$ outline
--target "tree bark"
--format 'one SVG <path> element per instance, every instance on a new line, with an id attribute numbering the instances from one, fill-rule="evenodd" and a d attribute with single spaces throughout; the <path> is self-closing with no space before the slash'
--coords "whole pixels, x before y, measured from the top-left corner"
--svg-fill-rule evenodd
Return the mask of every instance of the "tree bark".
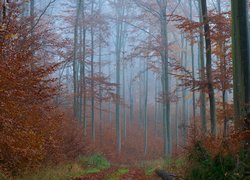
<path id="1" fill-rule="evenodd" d="M 233 66 L 233 70 L 234 92 L 234 112 L 235 112 L 234 116 L 236 128 L 240 131 L 244 129 L 245 124 L 244 123 L 244 118 L 247 118 L 249 122 L 250 106 L 250 79 L 249 81 L 250 75 L 250 62 L 249 57 L 248 22 L 248 0 L 242 0 L 240 1 L 236 0 L 231 0 L 232 8 L 232 46 Z"/>
<path id="2" fill-rule="evenodd" d="M 206 53 L 206 67 L 207 79 L 207 83 L 210 107 L 210 111 L 211 127 L 211 134 L 214 136 L 216 136 L 216 107 L 214 89 L 213 84 L 212 65 L 212 58 L 211 45 L 210 32 L 210 28 L 207 10 L 207 4 L 206 0 L 201 0 L 201 6 L 203 18 L 204 26 L 205 37 Z"/>

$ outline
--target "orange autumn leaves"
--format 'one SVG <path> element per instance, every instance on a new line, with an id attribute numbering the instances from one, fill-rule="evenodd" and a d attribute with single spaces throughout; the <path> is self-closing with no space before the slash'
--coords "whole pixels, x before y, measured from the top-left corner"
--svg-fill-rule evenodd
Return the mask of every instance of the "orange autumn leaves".
<path id="1" fill-rule="evenodd" d="M 30 22 L 31 18 L 20 18 L 18 11 L 14 10 L 0 24 L 0 117 L 0 166 L 2 170 L 10 172 L 15 175 L 38 166 L 43 162 L 54 161 L 63 156 L 66 151 L 64 142 L 71 138 L 72 142 L 81 140 L 75 135 L 66 137 L 65 133 L 79 132 L 75 124 L 64 118 L 60 112 L 53 104 L 53 99 L 57 92 L 56 79 L 51 75 L 59 68 L 59 63 L 53 63 L 51 56 L 45 50 L 46 42 L 55 39 L 47 26 L 35 28 L 31 32 Z"/>

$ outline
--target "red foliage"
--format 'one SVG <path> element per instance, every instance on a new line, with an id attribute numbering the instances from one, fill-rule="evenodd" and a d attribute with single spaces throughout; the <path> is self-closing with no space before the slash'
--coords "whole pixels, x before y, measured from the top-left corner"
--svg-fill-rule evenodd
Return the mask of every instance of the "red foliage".
<path id="1" fill-rule="evenodd" d="M 188 142 L 185 148 L 184 148 L 186 153 L 188 153 L 192 152 L 193 148 L 197 142 L 202 142 L 204 146 L 204 147 L 209 153 L 213 157 L 217 156 L 218 154 L 223 155 L 229 155 L 227 154 L 233 155 L 237 155 L 240 151 L 241 149 L 244 145 L 244 140 L 246 140 L 250 138 L 250 131 L 246 130 L 241 132 L 236 132 L 235 130 L 231 130 L 228 135 L 229 136 L 225 137 L 224 138 L 222 134 L 215 137 L 210 134 L 205 134 L 198 130 L 197 131 L 197 126 L 195 127 L 191 127 L 189 133 L 188 138 Z"/>
<path id="2" fill-rule="evenodd" d="M 47 45 L 56 45 L 54 34 L 50 31 L 49 27 L 43 24 L 36 27 L 31 27 L 31 18 L 19 17 L 20 14 L 17 7 L 11 7 L 8 15 L 0 25 L 0 119 L 0 167 L 4 170 L 8 171 L 15 175 L 38 166 L 43 162 L 58 161 L 62 156 L 67 157 L 72 157 L 77 152 L 68 152 L 69 148 L 75 148 L 74 151 L 78 151 L 82 147 L 79 129 L 76 124 L 63 117 L 61 112 L 53 105 L 53 99 L 57 92 L 56 79 L 51 76 L 58 69 L 59 64 L 53 62 L 51 57 L 44 47 Z"/>
<path id="3" fill-rule="evenodd" d="M 212 52 L 218 59 L 218 61 L 213 62 L 213 83 L 215 88 L 221 91 L 228 90 L 232 89 L 232 70 L 231 47 L 230 39 L 231 37 L 231 18 L 229 12 L 219 14 L 212 11 L 209 14 L 209 23 L 211 27 L 211 36 L 210 36 L 212 44 Z M 177 78 L 181 80 L 182 84 L 181 85 L 191 89 L 192 90 L 201 90 L 205 92 L 207 91 L 207 80 L 206 76 L 202 79 L 194 79 L 190 70 L 182 66 L 180 62 L 177 61 L 169 65 L 172 67 L 174 74 Z M 199 31 L 202 29 L 203 23 L 191 21 L 188 18 L 176 15 L 171 16 L 172 20 L 173 21 L 177 22 L 176 27 L 182 31 L 186 36 L 186 37 L 192 44 L 198 42 L 197 38 L 201 32 L 203 35 L 203 31 Z M 200 73 L 206 70 L 204 69 L 200 69 Z"/>

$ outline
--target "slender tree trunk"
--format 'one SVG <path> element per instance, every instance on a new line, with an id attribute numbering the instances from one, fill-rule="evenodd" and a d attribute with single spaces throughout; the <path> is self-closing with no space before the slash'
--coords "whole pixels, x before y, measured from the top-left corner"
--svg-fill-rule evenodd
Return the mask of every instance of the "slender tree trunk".
<path id="1" fill-rule="evenodd" d="M 86 111 L 87 100 L 86 93 L 86 70 L 85 72 L 86 66 L 86 35 L 85 18 L 85 0 L 83 0 L 82 9 L 83 28 L 83 47 L 82 45 L 83 53 L 82 66 L 81 73 L 82 81 L 81 79 L 82 84 L 81 93 L 83 96 L 83 125 L 84 137 L 86 137 L 87 133 L 87 128 Z"/>
<path id="2" fill-rule="evenodd" d="M 116 85 L 117 83 L 116 93 L 119 98 L 120 99 L 121 95 L 120 84 L 120 73 L 121 59 L 122 41 L 122 35 L 124 27 L 124 22 L 121 21 L 121 17 L 122 19 L 124 15 L 124 7 L 125 3 L 124 0 L 120 1 L 122 2 L 116 1 L 117 5 L 119 3 L 121 3 L 122 7 L 118 8 L 116 12 L 117 17 L 116 32 L 116 46 L 115 44 L 116 52 Z M 121 133 L 120 114 L 120 100 L 116 100 L 116 106 L 115 110 L 116 114 L 116 129 L 117 147 L 117 152 L 120 153 L 121 151 Z"/>
<path id="3" fill-rule="evenodd" d="M 133 91 L 133 65 L 131 61 L 130 70 L 131 68 L 130 77 L 130 82 L 129 89 L 130 103 L 130 124 L 132 127 L 133 118 L 134 106 Z"/>
<path id="4" fill-rule="evenodd" d="M 78 103 L 79 101 L 78 108 L 79 106 L 78 115 L 78 119 L 81 123 L 82 121 L 82 104 L 83 106 L 82 100 L 82 96 L 83 90 L 82 92 L 83 80 L 83 65 L 82 67 L 83 59 L 84 59 L 83 56 L 83 28 L 81 24 L 80 29 L 80 37 L 79 35 L 80 43 L 79 54 L 81 59 L 80 60 L 79 64 L 80 66 L 80 74 L 78 90 Z M 81 8 L 81 13 L 82 11 L 82 6 Z"/>
<path id="5" fill-rule="evenodd" d="M 122 90 L 124 103 L 123 112 L 123 121 L 124 135 L 124 139 L 126 139 L 127 132 L 127 128 L 126 115 L 126 99 L 125 84 L 126 84 L 125 79 L 125 69 L 124 54 L 122 59 L 123 59 L 122 77 L 123 85 L 122 87 L 124 88 Z"/>
<path id="6" fill-rule="evenodd" d="M 186 145 L 187 141 L 187 133 L 188 135 L 187 131 L 188 121 L 189 120 L 188 113 L 189 110 L 187 105 L 188 101 L 187 103 L 188 100 L 186 100 L 187 96 L 187 91 L 184 86 L 182 90 L 183 101 L 182 104 L 183 113 L 182 111 L 183 115 L 183 144 Z M 184 67 L 187 67 L 187 41 L 185 41 L 185 53 L 183 53 L 182 58 L 182 62 Z M 184 45 L 184 39 L 183 40 L 183 47 Z M 181 37 L 183 38 L 185 37 Z"/>
<path id="7" fill-rule="evenodd" d="M 218 12 L 221 13 L 221 0 L 217 0 L 217 2 Z"/>
<path id="8" fill-rule="evenodd" d="M 30 16 L 34 16 L 35 2 L 35 0 L 30 0 Z M 33 21 L 33 23 L 34 23 L 34 22 Z"/>
<path id="9" fill-rule="evenodd" d="M 157 77 L 156 75 L 155 82 L 155 95 L 154 100 L 155 98 L 154 102 L 155 100 L 154 115 L 154 122 L 155 120 L 154 125 L 154 133 L 156 137 L 157 134 L 157 121 L 158 115 L 157 117 L 158 111 L 158 105 L 157 101 L 158 91 L 158 84 Z"/>
<path id="10" fill-rule="evenodd" d="M 112 101 L 110 98 L 109 103 L 109 121 L 111 124 L 112 120 Z M 111 77 L 111 65 L 112 65 L 110 62 L 109 67 L 109 74 Z"/>
<path id="11" fill-rule="evenodd" d="M 145 72 L 146 70 L 145 75 L 145 92 L 144 107 L 144 155 L 148 154 L 147 153 L 148 139 L 148 115 L 147 111 L 148 99 L 148 62 L 145 62 Z"/>
<path id="12" fill-rule="evenodd" d="M 80 9 L 81 3 L 83 1 L 79 0 L 77 2 L 77 10 L 75 23 L 74 32 L 74 41 L 73 58 L 73 80 L 74 90 L 73 94 L 74 98 L 73 105 L 74 117 L 77 118 L 78 118 L 78 93 L 77 95 L 78 87 L 78 62 L 77 58 L 78 48 L 77 49 L 78 43 L 78 35 L 79 23 L 80 13 L 81 7 Z"/>
<path id="13" fill-rule="evenodd" d="M 216 107 L 214 89 L 213 85 L 212 66 L 212 57 L 211 48 L 210 29 L 208 16 L 207 9 L 207 4 L 206 0 L 201 0 L 201 6 L 203 18 L 204 26 L 205 37 L 206 51 L 206 62 L 207 60 L 206 67 L 207 79 L 208 87 L 208 91 L 210 106 L 210 110 L 211 128 L 211 132 L 214 137 L 216 134 Z"/>
<path id="14" fill-rule="evenodd" d="M 99 99 L 100 97 L 99 104 L 99 118 L 100 124 L 99 128 L 100 136 L 100 142 L 102 146 L 102 139 L 103 135 L 102 130 L 103 123 L 102 116 L 102 93 L 101 82 L 99 85 Z M 98 54 L 99 58 L 99 76 L 103 75 L 102 74 L 102 38 L 101 25 L 99 28 L 99 55 Z M 102 5 L 101 0 L 99 0 L 99 13 L 101 16 L 102 9 Z"/>
<path id="15" fill-rule="evenodd" d="M 122 42 L 122 64 L 123 68 L 122 69 L 122 82 L 123 80 L 122 85 L 123 85 L 122 88 L 122 94 L 124 102 L 123 111 L 123 124 L 124 138 L 126 141 L 127 131 L 127 125 L 126 108 L 126 93 L 125 88 L 126 84 L 125 77 L 126 66 L 125 59 L 125 46 L 126 48 L 125 39 L 126 39 L 125 35 L 126 27 L 124 23 L 124 26 L 122 30 L 122 40 L 121 38 Z"/>
<path id="16" fill-rule="evenodd" d="M 140 71 L 142 70 L 140 69 L 139 70 L 140 73 L 139 78 L 139 119 L 140 127 L 143 128 L 143 109 L 142 104 L 143 100 L 143 96 L 142 81 L 143 83 L 142 73 Z M 141 69 L 142 65 L 142 60 L 140 60 L 140 67 Z"/>
<path id="17" fill-rule="evenodd" d="M 195 69 L 194 54 L 194 46 L 192 41 L 191 43 L 191 51 L 192 67 L 192 74 L 193 82 L 195 79 Z M 195 92 L 194 89 L 192 93 L 193 95 L 192 99 L 193 107 L 193 112 L 194 124 L 196 127 L 195 116 L 196 118 L 196 113 L 195 108 L 196 110 L 195 99 L 196 99 L 195 96 Z M 193 18 L 193 0 L 190 0 L 189 4 L 190 6 L 190 19 L 192 22 Z M 194 82 L 193 83 L 193 89 L 194 87 Z"/>
<path id="18" fill-rule="evenodd" d="M 2 23 L 6 15 L 6 9 L 5 0 L 0 0 L 0 4 L 1 2 L 0 7 L 0 12 L 1 10 L 0 17 L 0 23 Z"/>
<path id="19" fill-rule="evenodd" d="M 179 89 L 177 88 L 176 92 L 177 100 L 176 99 L 175 114 L 175 140 L 176 152 L 178 152 L 179 136 L 179 102 L 178 98 L 179 96 L 179 92 L 178 94 Z M 178 82 L 176 78 L 176 87 L 179 87 L 178 86 Z"/>
<path id="20" fill-rule="evenodd" d="M 157 0 L 158 5 L 160 9 L 160 17 L 161 37 L 161 45 L 162 51 L 161 49 L 162 69 L 162 77 L 163 99 L 163 126 L 164 146 L 164 156 L 167 157 L 167 156 L 171 157 L 172 149 L 172 143 L 170 127 L 170 104 L 168 96 L 169 90 L 169 86 L 168 65 L 168 41 L 167 24 L 167 20 L 166 16 L 167 12 L 166 13 L 167 7 L 167 2 L 164 0 Z"/>
<path id="21" fill-rule="evenodd" d="M 92 139 L 95 143 L 95 116 L 94 112 L 95 114 L 94 105 L 94 79 L 93 81 L 94 75 L 94 33 L 93 24 L 91 27 L 91 114 L 92 130 Z M 94 3 L 92 0 L 91 7 L 91 14 L 93 17 L 94 13 Z"/>
<path id="22" fill-rule="evenodd" d="M 200 73 L 200 78 L 203 82 L 205 79 L 205 71 L 204 73 L 205 68 L 204 51 L 204 38 L 202 34 L 203 33 L 200 33 L 199 40 L 199 60 L 200 66 L 199 68 L 201 72 Z M 204 134 L 207 130 L 206 109 L 206 96 L 203 90 L 201 90 L 200 93 L 200 103 L 201 101 L 200 111 L 201 119 L 202 131 Z M 201 1 L 199 0 L 198 2 L 199 6 L 199 10 L 198 8 L 199 14 L 199 21 L 202 22 L 203 22 L 203 19 L 201 7 Z M 200 32 L 202 32 L 202 27 L 200 27 Z"/>

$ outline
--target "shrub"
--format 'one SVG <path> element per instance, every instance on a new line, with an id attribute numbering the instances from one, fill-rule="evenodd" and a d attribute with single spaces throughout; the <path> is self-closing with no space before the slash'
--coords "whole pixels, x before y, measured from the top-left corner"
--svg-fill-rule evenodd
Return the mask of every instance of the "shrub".
<path id="1" fill-rule="evenodd" d="M 80 155 L 79 160 L 82 164 L 87 164 L 89 166 L 97 168 L 101 170 L 104 169 L 108 169 L 110 167 L 110 163 L 109 162 L 106 158 L 101 155 L 97 154 L 87 157 L 85 156 L 81 156 Z"/>
<path id="2" fill-rule="evenodd" d="M 53 58 L 46 50 L 45 46 L 54 47 L 59 44 L 55 40 L 55 36 L 50 30 L 50 26 L 38 24 L 35 28 L 31 30 L 30 23 L 31 18 L 20 17 L 20 13 L 18 7 L 14 7 L 14 3 L 10 3 L 10 7 L 8 15 L 4 20 L 0 22 L 0 117 L 0 167 L 8 171 L 13 175 L 17 175 L 28 170 L 30 171 L 45 162 L 52 161 L 56 161 L 62 157 L 69 156 L 67 152 L 70 148 L 66 145 L 66 141 L 71 141 L 71 145 L 75 143 L 71 148 L 77 147 L 75 151 L 78 151 L 82 144 L 78 134 L 79 130 L 78 125 L 63 117 L 63 115 L 53 103 L 53 100 L 59 89 L 57 85 L 56 80 L 53 76 L 60 64 L 53 62 Z M 74 151 L 70 156 L 76 155 Z"/>
<path id="3" fill-rule="evenodd" d="M 249 171 L 249 156 L 246 152 L 242 152 L 237 155 L 228 153 L 220 153 L 215 156 L 212 156 L 204 147 L 203 143 L 199 140 L 194 146 L 189 156 L 189 162 L 188 166 L 189 166 L 186 176 L 186 179 L 203 179 L 212 180 L 217 179 L 215 180 L 230 179 L 243 179 L 244 175 L 245 172 Z"/>

